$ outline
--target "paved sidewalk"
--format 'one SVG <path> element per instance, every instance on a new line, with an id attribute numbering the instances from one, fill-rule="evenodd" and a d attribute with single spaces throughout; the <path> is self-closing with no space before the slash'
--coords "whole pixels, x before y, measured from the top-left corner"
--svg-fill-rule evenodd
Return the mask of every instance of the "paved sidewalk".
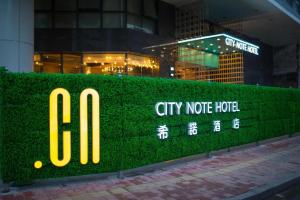
<path id="1" fill-rule="evenodd" d="M 98 199 L 102 200 L 129 199 L 147 199 L 160 200 L 165 199 L 169 200 L 174 199 L 182 200 L 186 199 L 209 200 L 225 199 L 237 196 L 250 191 L 254 191 L 262 187 L 270 186 L 285 177 L 290 177 L 295 176 L 300 173 L 300 135 L 295 137 L 278 141 L 272 142 L 262 145 L 220 154 L 209 159 L 202 159 L 191 161 L 187 163 L 166 167 L 163 169 L 133 177 L 128 177 L 123 179 L 111 178 L 105 180 L 89 181 L 82 183 L 71 183 L 64 185 L 41 187 L 19 188 L 8 194 L 0 195 L 0 200 L 21 199 L 28 200 L 26 199 L 48 200 L 52 199 L 61 200 L 81 199 L 86 200 Z"/>

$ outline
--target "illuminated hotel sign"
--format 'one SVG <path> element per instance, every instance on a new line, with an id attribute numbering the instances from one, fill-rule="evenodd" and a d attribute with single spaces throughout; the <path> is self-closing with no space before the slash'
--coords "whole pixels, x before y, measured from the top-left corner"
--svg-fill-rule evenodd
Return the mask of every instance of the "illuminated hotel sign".
<path id="1" fill-rule="evenodd" d="M 227 34 L 215 34 L 217 35 L 212 35 L 194 38 L 183 40 L 178 41 L 177 43 L 181 45 L 187 45 L 187 47 L 194 47 L 192 46 L 201 47 L 204 51 L 219 54 L 225 54 L 230 52 L 243 51 L 256 55 L 259 55 L 259 51 L 260 47 L 238 38 L 232 36 Z"/>
<path id="2" fill-rule="evenodd" d="M 259 55 L 258 51 L 259 47 L 256 46 L 246 42 L 230 37 L 226 37 L 225 42 L 226 45 L 229 46 L 234 47 L 241 50 L 257 55 Z"/>
<path id="3" fill-rule="evenodd" d="M 214 106 L 213 107 L 213 102 L 185 102 L 185 106 L 184 113 L 188 115 L 210 114 L 214 112 L 219 113 L 224 112 L 222 113 L 231 112 L 239 112 L 238 102 L 234 101 L 225 101 L 221 102 L 215 102 Z M 157 115 L 161 117 L 164 116 L 180 115 L 182 113 L 183 107 L 184 107 L 182 102 L 158 102 L 155 106 L 155 110 Z"/>
<path id="4" fill-rule="evenodd" d="M 62 124 L 71 124 L 71 98 L 70 94 L 66 89 L 62 88 L 55 88 L 51 93 L 49 99 L 49 122 L 50 156 L 50 160 L 53 165 L 57 167 L 64 167 L 70 162 L 71 158 L 71 154 L 72 142 L 71 131 L 68 130 L 62 131 L 63 138 L 62 147 L 62 157 L 59 156 L 59 144 L 58 139 L 59 135 L 58 108 L 58 97 L 61 96 L 62 98 Z M 89 88 L 82 91 L 80 95 L 80 147 L 80 163 L 85 166 L 88 162 L 88 123 L 88 96 L 91 96 L 92 102 L 92 128 L 91 126 L 92 134 L 92 162 L 97 165 L 100 161 L 100 100 L 98 92 L 93 89 Z M 42 161 L 37 161 L 33 164 L 36 169 L 40 169 L 43 165 Z"/>
<path id="5" fill-rule="evenodd" d="M 49 100 L 49 128 L 50 160 L 53 165 L 57 167 L 64 167 L 70 163 L 72 155 L 71 156 L 72 148 L 77 148 L 72 145 L 72 135 L 70 130 L 63 130 L 59 134 L 59 124 L 71 124 L 71 96 L 67 89 L 61 88 L 56 88 L 50 93 Z M 100 98 L 98 92 L 92 88 L 88 88 L 83 90 L 79 96 L 79 107 L 80 125 L 79 134 L 80 144 L 78 148 L 80 153 L 79 157 L 80 164 L 85 165 L 87 164 L 89 155 L 91 155 L 91 159 L 94 164 L 100 164 Z M 189 115 L 196 115 L 218 113 L 235 113 L 240 112 L 239 106 L 237 101 L 221 101 L 219 102 L 160 102 L 156 103 L 155 108 L 156 115 L 160 117 L 166 117 L 184 114 Z M 165 141 L 169 136 L 169 129 L 166 124 L 162 124 L 156 129 L 158 138 Z M 198 134 L 198 125 L 195 121 L 187 123 L 187 133 L 190 137 Z M 212 123 L 212 129 L 214 133 L 221 132 L 223 124 L 221 120 L 215 119 Z M 88 114 L 88 98 L 90 95 L 92 102 L 92 109 L 91 123 L 89 123 Z M 88 153 L 89 145 L 89 140 L 88 125 L 91 124 L 91 132 L 92 141 L 91 146 L 92 154 Z M 240 125 L 239 119 L 235 118 L 231 121 L 232 125 L 232 129 L 239 129 Z M 38 160 L 34 162 L 34 168 L 39 169 L 43 167 L 42 161 Z M 62 112 L 58 112 L 60 96 L 61 98 L 62 108 Z M 59 137 L 62 133 L 62 141 L 60 145 L 59 141 Z M 62 115 L 60 123 L 59 121 L 59 115 Z"/>
<path id="6" fill-rule="evenodd" d="M 184 102 L 186 103 L 180 102 L 159 102 L 155 104 L 155 109 L 157 116 L 162 117 L 180 115 L 183 113 L 187 115 L 198 115 L 202 114 L 223 113 L 235 113 L 240 112 L 239 106 L 237 101 L 222 101 L 220 102 Z M 160 140 L 166 140 L 169 136 L 169 130 L 168 125 L 164 124 L 157 127 L 157 135 Z M 189 122 L 187 125 L 187 135 L 193 136 L 198 134 L 198 126 L 197 122 Z M 217 119 L 212 122 L 212 131 L 215 133 L 221 132 L 222 128 L 222 120 Z M 240 121 L 237 117 L 231 120 L 231 127 L 236 130 L 240 128 Z"/>

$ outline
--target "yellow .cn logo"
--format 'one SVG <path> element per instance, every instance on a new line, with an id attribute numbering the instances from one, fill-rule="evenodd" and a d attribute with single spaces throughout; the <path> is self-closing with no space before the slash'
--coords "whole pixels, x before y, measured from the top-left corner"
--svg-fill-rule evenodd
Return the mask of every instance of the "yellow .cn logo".
<path id="1" fill-rule="evenodd" d="M 70 94 L 66 89 L 62 88 L 57 88 L 52 91 L 49 98 L 49 121 L 50 155 L 50 160 L 52 164 L 58 167 L 64 167 L 70 162 L 71 158 L 71 131 L 63 131 L 62 134 L 63 146 L 62 151 L 62 159 L 59 158 L 58 146 L 59 142 L 58 140 L 59 136 L 58 129 L 58 98 L 60 94 L 62 97 L 62 123 L 67 124 L 71 123 L 71 98 Z M 93 89 L 89 88 L 82 91 L 80 95 L 80 163 L 83 165 L 87 164 L 88 160 L 88 96 L 92 96 L 92 161 L 95 165 L 100 162 L 100 100 L 98 92 Z M 37 161 L 33 164 L 35 168 L 40 169 L 43 164 L 41 161 Z"/>

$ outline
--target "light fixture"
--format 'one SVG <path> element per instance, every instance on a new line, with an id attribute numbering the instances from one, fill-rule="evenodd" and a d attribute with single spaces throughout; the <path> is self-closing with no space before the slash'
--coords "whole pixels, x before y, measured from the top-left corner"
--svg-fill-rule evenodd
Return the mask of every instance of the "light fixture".
<path id="1" fill-rule="evenodd" d="M 213 43 L 211 43 L 210 46 L 213 46 Z"/>
<path id="2" fill-rule="evenodd" d="M 220 38 L 217 38 L 217 41 L 220 41 Z"/>
<path id="3" fill-rule="evenodd" d="M 222 46 L 218 46 L 219 50 L 221 47 Z"/>

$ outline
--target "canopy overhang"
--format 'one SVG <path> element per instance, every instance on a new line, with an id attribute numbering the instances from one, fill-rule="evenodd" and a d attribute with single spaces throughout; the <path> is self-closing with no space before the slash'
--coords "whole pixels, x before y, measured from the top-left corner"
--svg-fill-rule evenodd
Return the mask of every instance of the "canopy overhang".
<path id="1" fill-rule="evenodd" d="M 197 50 L 202 51 L 206 53 L 218 54 L 218 55 L 234 53 L 238 52 L 242 52 L 242 51 L 250 53 L 250 54 L 259 55 L 259 51 L 260 47 L 256 45 L 241 39 L 222 33 L 224 34 L 219 34 L 194 38 L 182 40 L 175 42 L 147 47 L 145 48 L 148 49 L 153 49 L 153 51 L 158 48 L 164 48 L 164 49 L 168 46 L 172 46 L 176 45 L 176 46 L 188 48 Z"/>

